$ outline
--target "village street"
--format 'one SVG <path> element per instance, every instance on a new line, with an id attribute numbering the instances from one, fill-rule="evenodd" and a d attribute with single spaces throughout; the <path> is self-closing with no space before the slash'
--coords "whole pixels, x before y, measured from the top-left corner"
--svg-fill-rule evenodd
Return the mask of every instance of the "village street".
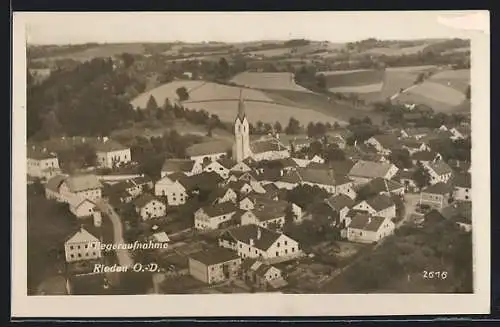
<path id="1" fill-rule="evenodd" d="M 418 205 L 420 198 L 420 194 L 418 193 L 405 193 L 404 198 L 405 210 L 405 214 L 404 218 L 397 222 L 395 227 L 396 229 L 400 227 L 404 224 L 410 221 L 412 216 L 416 213 L 416 209 Z"/>

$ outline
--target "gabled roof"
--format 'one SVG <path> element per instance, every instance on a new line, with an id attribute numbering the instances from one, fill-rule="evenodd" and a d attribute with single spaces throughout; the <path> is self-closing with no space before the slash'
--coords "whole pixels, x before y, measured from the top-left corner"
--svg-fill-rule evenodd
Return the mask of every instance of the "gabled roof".
<path id="1" fill-rule="evenodd" d="M 229 169 L 233 168 L 237 163 L 235 160 L 227 158 L 224 158 L 217 160 L 218 163 L 224 167 L 224 168 Z"/>
<path id="2" fill-rule="evenodd" d="M 416 149 L 421 147 L 424 142 L 419 141 L 410 139 L 404 139 L 402 140 L 401 141 L 401 145 L 411 149 Z"/>
<path id="3" fill-rule="evenodd" d="M 352 219 L 348 227 L 351 228 L 369 231 L 378 231 L 384 223 L 385 219 L 384 217 L 375 217 L 368 215 L 370 214 L 362 213 L 357 213 Z"/>
<path id="4" fill-rule="evenodd" d="M 450 166 L 443 161 L 441 160 L 438 161 L 429 163 L 427 166 L 439 175 L 443 175 L 448 174 L 453 172 L 453 171 Z"/>
<path id="5" fill-rule="evenodd" d="M 223 248 L 216 248 L 197 252 L 189 255 L 189 257 L 204 264 L 208 266 L 214 265 L 230 261 L 240 259 L 236 252 Z"/>
<path id="6" fill-rule="evenodd" d="M 301 177 L 302 181 L 316 184 L 329 185 L 333 186 L 347 183 L 349 180 L 345 177 L 340 176 L 336 176 L 333 170 L 327 169 L 310 169 L 306 168 L 299 168 L 298 173 Z"/>
<path id="7" fill-rule="evenodd" d="M 347 160 L 339 160 L 329 161 L 328 166 L 334 171 L 336 175 L 347 175 L 355 164 L 355 162 L 349 159 L 345 159 Z"/>
<path id="8" fill-rule="evenodd" d="M 472 202 L 468 201 L 459 201 L 461 202 L 456 202 L 449 206 L 441 209 L 441 214 L 444 218 L 449 219 L 455 222 L 470 224 L 472 223 Z"/>
<path id="9" fill-rule="evenodd" d="M 193 168 L 195 162 L 193 160 L 187 159 L 166 159 L 164 162 L 161 170 L 165 172 L 191 172 Z"/>
<path id="10" fill-rule="evenodd" d="M 371 198 L 366 200 L 366 201 L 370 207 L 371 207 L 377 211 L 377 212 L 388 208 L 395 205 L 394 201 L 388 196 L 381 194 L 380 194 Z"/>
<path id="11" fill-rule="evenodd" d="M 401 184 L 395 181 L 386 179 L 379 177 L 373 179 L 369 182 L 367 184 L 370 188 L 370 189 L 376 193 L 387 192 L 391 192 L 405 187 Z"/>
<path id="12" fill-rule="evenodd" d="M 433 151 L 418 151 L 420 152 L 415 152 L 411 157 L 412 160 L 421 161 L 431 161 L 435 159 L 437 155 L 437 153 Z"/>
<path id="13" fill-rule="evenodd" d="M 64 181 L 66 180 L 67 176 L 61 175 L 56 175 L 47 181 L 45 187 L 51 191 L 55 192 L 59 192 L 59 188 Z"/>
<path id="14" fill-rule="evenodd" d="M 93 144 L 96 151 L 97 152 L 111 152 L 124 150 L 129 149 L 129 148 L 123 145 L 116 141 L 109 139 L 97 139 Z"/>
<path id="15" fill-rule="evenodd" d="M 99 242 L 99 239 L 90 233 L 85 229 L 82 227 L 70 237 L 67 239 L 66 243 L 83 243 L 87 242 L 88 243 L 95 242 Z"/>
<path id="16" fill-rule="evenodd" d="M 401 169 L 394 175 L 393 179 L 397 181 L 402 179 L 406 179 L 413 180 L 414 170 L 406 169 Z"/>
<path id="17" fill-rule="evenodd" d="M 195 156 L 199 156 L 224 153 L 231 149 L 232 145 L 229 141 L 225 140 L 213 140 L 215 141 L 206 142 L 192 145 L 186 149 L 186 154 L 191 157 Z"/>
<path id="18" fill-rule="evenodd" d="M 456 187 L 467 188 L 471 188 L 471 174 L 469 173 L 457 173 L 454 175 L 453 182 L 454 186 Z"/>
<path id="19" fill-rule="evenodd" d="M 379 134 L 372 137 L 377 141 L 377 142 L 381 144 L 384 149 L 391 149 L 399 146 L 400 142 L 396 135 L 392 134 Z"/>
<path id="20" fill-rule="evenodd" d="M 246 244 L 250 244 L 250 239 L 252 239 L 255 247 L 261 250 L 266 251 L 279 239 L 282 234 L 270 230 L 253 224 L 252 224 L 235 227 L 227 231 L 235 239 Z"/>
<path id="21" fill-rule="evenodd" d="M 354 204 L 356 202 L 349 197 L 343 194 L 339 194 L 331 197 L 327 199 L 325 199 L 325 203 L 329 205 L 332 209 L 339 211 L 344 208 L 346 207 L 351 208 Z"/>
<path id="22" fill-rule="evenodd" d="M 191 190 L 199 188 L 215 188 L 223 179 L 217 173 L 213 172 L 204 172 L 199 174 L 191 176 L 184 176 L 179 178 L 178 181 L 184 186 L 186 190 Z"/>
<path id="23" fill-rule="evenodd" d="M 348 175 L 352 176 L 370 178 L 385 177 L 391 167 L 394 165 L 390 163 L 385 163 L 369 161 L 359 160 L 354 165 L 351 169 Z"/>
<path id="24" fill-rule="evenodd" d="M 138 198 L 134 199 L 134 201 L 133 202 L 136 207 L 141 208 L 145 206 L 152 201 L 157 201 L 162 203 L 164 203 L 154 196 L 148 193 L 142 193 Z"/>
<path id="25" fill-rule="evenodd" d="M 213 205 L 207 206 L 202 208 L 205 213 L 210 217 L 215 217 L 228 214 L 235 212 L 237 208 L 235 204 L 229 201 L 227 202 L 219 203 L 215 205 Z"/>
<path id="26" fill-rule="evenodd" d="M 271 200 L 266 202 L 261 200 L 255 203 L 255 208 L 252 212 L 256 217 L 260 221 L 265 221 L 283 217 L 289 204 L 285 201 L 273 201 Z"/>
<path id="27" fill-rule="evenodd" d="M 250 143 L 250 148 L 252 152 L 252 153 L 256 154 L 274 151 L 282 151 L 287 150 L 286 146 L 279 141 L 275 138 L 271 137 L 272 138 L 263 139 L 259 139 L 254 141 Z"/>
<path id="28" fill-rule="evenodd" d="M 449 184 L 440 182 L 440 183 L 435 184 L 428 187 L 422 191 L 422 193 L 435 194 L 440 194 L 442 195 L 447 194 L 451 192 L 451 188 Z"/>
<path id="29" fill-rule="evenodd" d="M 74 175 L 76 176 L 71 176 L 66 179 L 66 182 L 71 192 L 79 192 L 93 189 L 97 189 L 103 187 L 99 180 L 95 175 Z"/>
<path id="30" fill-rule="evenodd" d="M 409 137 L 413 137 L 423 135 L 425 135 L 431 132 L 431 130 L 430 128 L 422 127 L 418 127 L 416 128 L 410 128 L 404 129 L 404 131 L 408 136 Z"/>
<path id="31" fill-rule="evenodd" d="M 49 152 L 46 148 L 42 148 L 34 146 L 30 147 L 27 147 L 27 158 L 32 159 L 38 160 L 51 159 L 57 158 L 57 156 L 55 153 Z"/>

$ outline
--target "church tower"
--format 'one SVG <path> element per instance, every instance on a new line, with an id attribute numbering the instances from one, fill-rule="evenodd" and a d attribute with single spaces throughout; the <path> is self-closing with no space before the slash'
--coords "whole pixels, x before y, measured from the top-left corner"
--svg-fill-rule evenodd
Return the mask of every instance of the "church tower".
<path id="1" fill-rule="evenodd" d="M 251 155 L 250 147 L 249 130 L 249 123 L 245 113 L 244 103 L 242 97 L 242 90 L 240 90 L 240 96 L 238 104 L 238 113 L 235 121 L 234 128 L 235 139 L 233 147 L 233 159 L 238 162 L 242 161 Z"/>

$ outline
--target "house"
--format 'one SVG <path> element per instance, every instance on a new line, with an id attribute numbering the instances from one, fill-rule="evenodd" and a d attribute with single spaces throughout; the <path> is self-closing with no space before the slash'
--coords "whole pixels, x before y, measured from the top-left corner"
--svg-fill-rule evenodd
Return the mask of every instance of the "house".
<path id="1" fill-rule="evenodd" d="M 329 218 L 335 220 L 334 224 L 337 225 L 344 223 L 346 221 L 347 215 L 350 210 L 355 204 L 354 200 L 344 194 L 338 194 L 324 200 L 324 203 L 330 208 L 333 215 Z"/>
<path id="2" fill-rule="evenodd" d="M 63 182 L 66 180 L 67 176 L 63 175 L 57 175 L 49 179 L 45 185 L 45 197 L 50 200 L 55 200 L 59 202 L 65 202 L 65 199 L 62 198 L 60 192 L 60 188 Z"/>
<path id="3" fill-rule="evenodd" d="M 192 161 L 193 160 L 197 164 L 202 164 L 205 162 L 215 161 L 224 157 L 226 157 L 227 153 L 231 148 L 231 143 L 224 140 L 213 140 L 215 141 L 206 142 L 195 144 L 191 146 L 186 149 L 186 153 Z"/>
<path id="4" fill-rule="evenodd" d="M 136 212 L 138 213 L 142 220 L 146 220 L 155 218 L 164 217 L 166 214 L 166 207 L 165 203 L 164 203 L 154 196 L 148 193 L 144 193 L 134 200 L 133 202 Z"/>
<path id="5" fill-rule="evenodd" d="M 437 161 L 442 160 L 442 156 L 438 153 L 431 150 L 427 150 L 425 151 L 421 151 L 415 152 L 411 154 L 411 158 L 413 165 L 416 165 L 419 161 L 423 164 L 425 164 Z"/>
<path id="6" fill-rule="evenodd" d="M 366 200 L 361 201 L 352 207 L 352 209 L 360 211 L 367 211 L 370 215 L 375 216 L 391 219 L 396 217 L 396 205 L 392 199 L 388 196 L 379 194 Z"/>
<path id="7" fill-rule="evenodd" d="M 190 255 L 188 260 L 189 270 L 189 274 L 196 279 L 208 284 L 214 284 L 235 278 L 239 275 L 241 263 L 241 258 L 236 253 L 236 252 L 221 248 L 218 248 L 197 252 Z"/>
<path id="8" fill-rule="evenodd" d="M 429 151 L 431 150 L 429 146 L 425 143 L 417 140 L 413 140 L 405 139 L 401 141 L 401 148 L 406 150 L 409 152 L 410 156 L 414 154 L 415 153 L 423 151 Z"/>
<path id="9" fill-rule="evenodd" d="M 238 181 L 227 184 L 227 188 L 229 188 L 236 192 L 237 194 L 244 195 L 248 194 L 252 192 L 253 192 L 253 188 L 250 184 L 250 183 L 240 180 L 238 180 Z"/>
<path id="10" fill-rule="evenodd" d="M 274 137 L 269 137 L 256 140 L 250 143 L 251 156 L 254 160 L 258 161 L 269 160 L 275 160 L 290 157 L 290 153 L 288 149 L 279 139 L 279 137 Z"/>
<path id="11" fill-rule="evenodd" d="M 233 172 L 248 172 L 252 171 L 252 168 L 244 161 L 243 161 L 236 163 L 230 170 Z"/>
<path id="12" fill-rule="evenodd" d="M 280 190 L 275 184 L 271 183 L 270 184 L 264 185 L 263 188 L 265 191 L 265 196 L 273 200 L 277 200 L 279 198 L 280 194 Z"/>
<path id="13" fill-rule="evenodd" d="M 403 185 L 405 190 L 405 192 L 416 192 L 418 188 L 418 185 L 414 178 L 414 176 L 415 170 L 405 169 L 400 169 L 393 178 L 393 180 Z"/>
<path id="14" fill-rule="evenodd" d="M 241 225 L 245 225 L 254 224 L 262 227 L 267 228 L 275 227 L 275 229 L 281 229 L 285 223 L 285 219 L 286 211 L 289 206 L 288 202 L 284 201 L 275 201 L 259 202 L 255 201 L 254 208 L 246 212 L 241 215 Z"/>
<path id="15" fill-rule="evenodd" d="M 431 128 L 419 127 L 417 128 L 409 128 L 401 130 L 400 133 L 401 137 L 404 138 L 416 139 L 417 140 L 421 139 L 427 135 L 431 132 Z"/>
<path id="16" fill-rule="evenodd" d="M 235 227 L 222 233 L 219 238 L 219 246 L 236 251 L 241 258 L 262 258 L 263 260 L 276 259 L 283 259 L 285 260 L 294 258 L 301 253 L 298 242 L 284 234 L 267 229 L 253 224 Z"/>
<path id="17" fill-rule="evenodd" d="M 331 194 L 345 194 L 351 198 L 355 198 L 356 194 L 353 188 L 353 181 L 348 178 L 349 177 L 343 175 L 335 174 L 333 169 L 314 169 L 302 168 L 297 171 L 301 178 L 301 184 L 305 185 L 316 186 L 323 189 Z"/>
<path id="18" fill-rule="evenodd" d="M 271 205 L 279 201 L 275 200 L 274 200 L 270 198 L 265 195 L 252 193 L 253 194 L 249 194 L 242 198 L 239 202 L 239 208 L 246 211 L 255 209 L 256 207 L 263 206 L 267 204 L 271 204 Z"/>
<path id="19" fill-rule="evenodd" d="M 421 191 L 420 195 L 420 199 L 419 201 L 420 205 L 427 205 L 433 208 L 440 209 L 447 205 L 450 197 L 450 193 L 452 192 L 450 185 L 445 183 L 441 182 L 434 184 Z"/>
<path id="20" fill-rule="evenodd" d="M 287 282 L 285 281 L 281 270 L 273 266 L 256 259 L 249 258 L 244 260 L 241 265 L 241 279 L 246 282 L 259 289 L 267 290 L 278 289 L 283 287 L 287 285 Z"/>
<path id="21" fill-rule="evenodd" d="M 190 176 L 177 176 L 175 177 L 179 182 L 186 190 L 189 194 L 190 192 L 197 193 L 201 190 L 205 190 L 211 192 L 217 189 L 221 185 L 223 180 L 217 173 L 213 172 L 202 172 L 202 173 Z M 174 176 L 170 175 L 168 176 L 170 179 L 174 179 Z"/>
<path id="22" fill-rule="evenodd" d="M 97 163 L 100 167 L 111 168 L 117 167 L 127 163 L 131 162 L 131 152 L 129 148 L 117 142 L 106 137 L 98 137 L 94 145 L 95 150 L 97 159 L 96 158 Z"/>
<path id="23" fill-rule="evenodd" d="M 174 173 L 181 172 L 188 176 L 202 172 L 196 170 L 197 167 L 194 160 L 186 159 L 166 159 L 163 164 L 161 171 L 161 178 Z"/>
<path id="24" fill-rule="evenodd" d="M 218 229 L 222 223 L 226 222 L 231 220 L 237 211 L 237 208 L 235 204 L 231 202 L 225 202 L 200 208 L 194 214 L 194 225 L 195 229 L 200 230 L 211 230 Z"/>
<path id="25" fill-rule="evenodd" d="M 90 233 L 85 229 L 82 226 L 79 231 L 70 236 L 64 243 L 65 254 L 65 258 L 68 263 L 77 261 L 97 259 L 101 257 L 101 244 L 98 238 Z"/>
<path id="26" fill-rule="evenodd" d="M 59 191 L 64 202 L 68 202 L 72 198 L 75 196 L 79 196 L 85 198 L 87 198 L 93 201 L 100 199 L 102 196 L 102 185 L 99 180 L 96 176 L 91 174 L 85 175 L 75 175 L 67 177 L 62 183 L 60 187 L 59 186 Z"/>
<path id="27" fill-rule="evenodd" d="M 381 240 L 385 237 L 394 233 L 395 225 L 390 218 L 385 217 L 373 216 L 367 213 L 357 213 L 352 219 L 346 230 L 347 239 L 352 242 L 369 243 L 377 242 Z"/>
<path id="28" fill-rule="evenodd" d="M 134 197 L 136 197 L 145 192 L 153 189 L 154 185 L 152 180 L 148 177 L 144 176 L 140 176 L 138 177 L 132 178 L 125 181 L 126 185 L 126 191 L 132 195 Z"/>
<path id="29" fill-rule="evenodd" d="M 442 161 L 437 161 L 435 162 L 431 162 L 423 165 L 426 169 L 430 176 L 430 184 L 433 185 L 437 183 L 447 183 L 451 179 L 453 171 L 449 165 Z"/>
<path id="30" fill-rule="evenodd" d="M 292 171 L 287 172 L 289 173 L 284 173 L 273 183 L 277 188 L 281 190 L 282 189 L 291 190 L 297 186 L 298 185 L 302 183 L 302 178 L 298 171 L 294 170 Z"/>
<path id="31" fill-rule="evenodd" d="M 448 161 L 448 165 L 456 172 L 462 173 L 466 172 L 471 173 L 471 167 L 470 162 L 465 161 L 461 161 L 453 159 L 451 159 Z"/>
<path id="32" fill-rule="evenodd" d="M 236 203 L 238 199 L 238 194 L 232 189 L 228 187 L 222 187 L 224 188 L 219 188 L 212 194 L 213 202 L 211 202 L 215 205 L 216 204 L 228 202 Z"/>
<path id="33" fill-rule="evenodd" d="M 178 180 L 173 181 L 166 176 L 161 179 L 155 184 L 154 192 L 155 196 L 161 197 L 165 197 L 166 201 L 169 206 L 177 206 L 185 204 L 188 197 L 186 189 Z"/>
<path id="34" fill-rule="evenodd" d="M 396 135 L 392 134 L 379 134 L 381 135 L 376 135 L 370 138 L 364 142 L 365 145 L 369 145 L 374 147 L 378 153 L 385 155 L 389 155 L 392 149 L 399 148 L 401 142 Z"/>
<path id="35" fill-rule="evenodd" d="M 450 205 L 441 209 L 440 214 L 446 219 L 453 221 L 460 227 L 464 230 L 468 232 L 472 230 L 472 203 L 469 201 L 458 201 Z"/>
<path id="36" fill-rule="evenodd" d="M 95 203 L 87 198 L 81 197 L 77 195 L 69 199 L 68 203 L 70 212 L 78 218 L 85 218 L 100 214 Z"/>
<path id="37" fill-rule="evenodd" d="M 397 173 L 398 169 L 394 164 L 388 163 L 383 163 L 370 161 L 358 160 L 354 165 L 349 172 L 348 176 L 354 183 L 356 185 L 364 184 L 377 177 L 385 179 L 391 179 Z"/>
<path id="38" fill-rule="evenodd" d="M 376 194 L 380 194 L 389 196 L 394 195 L 403 196 L 405 192 L 405 186 L 393 180 L 386 179 L 378 177 L 373 179 L 364 186 L 369 188 L 372 192 Z"/>
<path id="39" fill-rule="evenodd" d="M 205 172 L 214 172 L 218 174 L 221 178 L 226 179 L 229 177 L 230 168 L 225 167 L 221 162 L 225 162 L 226 161 L 224 160 L 229 160 L 231 159 L 218 159 L 220 160 L 207 162 L 202 165 L 204 173 Z"/>
<path id="40" fill-rule="evenodd" d="M 311 162 L 307 159 L 297 158 L 293 157 L 292 160 L 296 163 L 297 167 L 303 167 L 301 168 L 307 167 L 310 163 Z"/>
<path id="41" fill-rule="evenodd" d="M 32 146 L 27 148 L 27 175 L 31 177 L 38 178 L 43 180 L 47 180 L 61 173 L 60 172 L 59 164 L 57 155 L 53 152 L 49 152 L 46 148 L 37 148 L 36 146 Z"/>
<path id="42" fill-rule="evenodd" d="M 454 175 L 453 182 L 454 187 L 453 194 L 453 199 L 460 201 L 472 201 L 471 182 L 471 173 L 458 173 Z"/>
<path id="43" fill-rule="evenodd" d="M 341 135 L 340 134 L 328 133 L 326 136 L 329 144 L 335 144 L 341 149 L 345 149 L 347 142 L 345 138 Z"/>

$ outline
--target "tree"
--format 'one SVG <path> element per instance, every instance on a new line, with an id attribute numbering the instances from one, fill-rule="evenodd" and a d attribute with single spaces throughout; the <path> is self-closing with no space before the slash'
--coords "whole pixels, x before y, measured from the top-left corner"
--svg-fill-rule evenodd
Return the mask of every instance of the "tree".
<path id="1" fill-rule="evenodd" d="M 417 162 L 417 168 L 413 174 L 413 176 L 412 176 L 416 183 L 419 188 L 421 189 L 429 185 L 430 181 L 430 176 L 428 172 L 424 166 L 419 162 Z"/>
<path id="2" fill-rule="evenodd" d="M 300 122 L 296 119 L 293 117 L 291 117 L 287 126 L 285 129 L 285 133 L 288 134 L 292 135 L 299 134 L 300 132 Z"/>
<path id="3" fill-rule="evenodd" d="M 323 90 L 326 90 L 327 86 L 326 78 L 324 74 L 320 74 L 316 76 L 317 82 L 318 89 L 319 88 Z"/>
<path id="4" fill-rule="evenodd" d="M 147 110 L 150 111 L 156 110 L 158 107 L 158 105 L 155 98 L 151 95 L 148 100 L 146 107 Z"/>
<path id="5" fill-rule="evenodd" d="M 371 184 L 366 184 L 358 190 L 356 199 L 357 201 L 361 201 L 366 200 L 372 197 L 377 195 L 377 194 L 370 185 Z"/>
<path id="6" fill-rule="evenodd" d="M 316 125 L 312 122 L 310 122 L 307 126 L 307 135 L 312 138 L 315 137 L 316 137 L 317 133 L 316 129 Z"/>
<path id="7" fill-rule="evenodd" d="M 230 69 L 229 64 L 228 66 L 227 60 L 223 57 L 219 60 L 218 67 L 218 74 L 220 78 L 225 79 L 229 77 Z"/>
<path id="8" fill-rule="evenodd" d="M 189 99 L 189 94 L 186 88 L 187 87 L 181 86 L 183 87 L 179 87 L 176 91 L 177 96 L 178 96 L 180 101 L 185 101 Z"/>
<path id="9" fill-rule="evenodd" d="M 325 151 L 325 161 L 329 162 L 332 161 L 344 161 L 346 158 L 344 151 L 337 146 L 336 144 L 331 144 L 333 145 L 328 146 L 326 150 Z"/>
<path id="10" fill-rule="evenodd" d="M 411 168 L 412 167 L 412 163 L 410 155 L 407 149 L 393 149 L 390 154 L 389 157 L 389 161 L 401 169 L 407 168 Z"/>
<path id="11" fill-rule="evenodd" d="M 134 55 L 132 55 L 128 53 L 123 53 L 121 56 L 122 59 L 124 63 L 126 69 L 127 68 L 128 68 L 133 65 L 133 64 L 135 60 L 133 56 Z"/>
<path id="12" fill-rule="evenodd" d="M 423 82 L 425 78 L 425 77 L 424 73 L 420 73 L 417 77 L 414 83 L 415 84 L 419 84 Z"/>
<path id="13" fill-rule="evenodd" d="M 274 123 L 274 129 L 276 133 L 281 133 L 283 130 L 281 123 L 279 121 L 276 121 L 275 125 Z"/>

